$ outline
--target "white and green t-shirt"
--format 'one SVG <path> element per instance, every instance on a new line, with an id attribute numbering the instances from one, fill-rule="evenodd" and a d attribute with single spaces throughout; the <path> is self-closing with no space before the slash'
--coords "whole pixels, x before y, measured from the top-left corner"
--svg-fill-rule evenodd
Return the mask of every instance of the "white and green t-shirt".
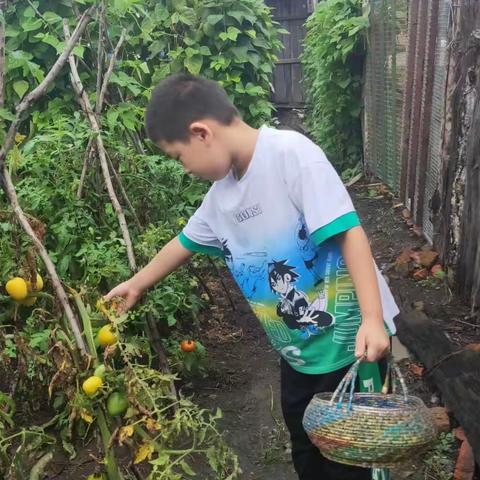
<path id="1" fill-rule="evenodd" d="M 183 246 L 191 251 L 223 256 L 236 281 L 266 332 L 272 345 L 297 371 L 314 374 L 334 371 L 354 361 L 355 340 L 361 317 L 355 290 L 335 236 L 360 224 L 351 200 L 341 180 L 319 147 L 300 133 L 261 127 L 254 154 L 247 170 L 241 179 L 237 180 L 232 171 L 223 179 L 214 183 L 205 197 L 202 204 L 191 218 L 179 237 Z M 385 322 L 390 332 L 395 333 L 393 319 L 399 311 L 384 279 L 377 269 Z"/>

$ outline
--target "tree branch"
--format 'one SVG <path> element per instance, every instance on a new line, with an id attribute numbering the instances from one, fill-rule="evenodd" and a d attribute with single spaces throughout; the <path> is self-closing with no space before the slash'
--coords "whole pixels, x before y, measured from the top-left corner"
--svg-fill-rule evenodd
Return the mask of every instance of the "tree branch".
<path id="1" fill-rule="evenodd" d="M 94 147 L 93 137 L 91 136 L 89 139 L 85 153 L 84 157 L 84 161 L 80 178 L 79 185 L 77 191 L 77 198 L 79 199 L 82 197 L 84 184 L 86 175 L 88 168 L 88 164 L 93 153 Z"/>
<path id="2" fill-rule="evenodd" d="M 4 100 L 5 90 L 4 86 L 5 70 L 5 18 L 6 0 L 0 0 L 0 108 L 3 108 L 4 104 Z"/>
<path id="3" fill-rule="evenodd" d="M 68 57 L 84 31 L 91 18 L 94 7 L 90 7 L 83 14 L 73 34 L 62 53 L 45 77 L 43 81 L 22 100 L 17 107 L 15 120 L 10 125 L 5 142 L 0 151 L 0 183 L 6 194 L 15 215 L 26 233 L 31 239 L 44 263 L 51 280 L 53 287 L 68 320 L 77 345 L 82 354 L 86 354 L 86 348 L 79 328 L 77 319 L 70 305 L 55 268 L 44 246 L 33 229 L 19 204 L 17 195 L 6 165 L 7 154 L 14 144 L 14 139 L 23 113 L 45 92 L 64 66 Z M 2 86 L 4 79 L 4 71 L 0 71 Z M 4 37 L 1 38 L 0 43 L 4 43 Z"/>
<path id="4" fill-rule="evenodd" d="M 124 128 L 125 132 L 131 139 L 136 150 L 139 154 L 145 155 L 146 153 L 139 135 L 137 131 L 131 131 L 125 127 Z M 120 99 L 123 104 L 125 100 L 120 87 L 116 84 L 116 89 Z M 108 31 L 105 29 L 105 36 L 111 49 L 113 45 L 108 35 Z"/>
<path id="5" fill-rule="evenodd" d="M 77 42 L 83 33 L 87 25 L 91 20 L 94 7 L 92 6 L 84 12 L 64 50 L 43 80 L 38 86 L 23 98 L 16 108 L 16 118 L 12 122 L 9 128 L 7 136 L 4 144 L 0 150 L 0 170 L 5 161 L 8 151 L 12 148 L 17 130 L 18 126 L 21 122 L 21 116 L 37 99 L 43 95 L 50 84 L 51 84 L 65 64 Z"/>
<path id="6" fill-rule="evenodd" d="M 138 228 L 141 231 L 142 227 L 138 217 L 132 204 L 124 187 L 120 177 L 115 168 L 107 152 L 106 156 L 109 166 L 115 178 L 126 203 L 129 208 L 131 213 Z"/>
<path id="7" fill-rule="evenodd" d="M 97 104 L 102 84 L 103 57 L 104 51 L 103 38 L 104 34 L 104 30 L 106 26 L 105 15 L 105 2 L 101 0 L 99 11 L 99 27 L 98 40 L 97 63 L 97 75 L 96 90 L 96 94 Z"/>
<path id="8" fill-rule="evenodd" d="M 124 213 L 122 207 L 119 202 L 112 183 L 104 145 L 97 118 L 92 108 L 89 97 L 85 91 L 78 72 L 73 55 L 69 55 L 69 60 L 71 75 L 71 83 L 78 97 L 79 102 L 90 122 L 96 142 L 98 155 L 102 172 L 109 196 L 117 216 L 122 234 L 125 242 L 130 269 L 135 272 L 137 268 L 133 248 Z M 68 23 L 64 21 L 63 26 L 65 36 L 68 41 L 70 35 Z"/>
<path id="9" fill-rule="evenodd" d="M 97 99 L 95 112 L 98 117 L 103 107 L 104 100 L 110 77 L 113 71 L 115 62 L 121 47 L 125 39 L 126 33 L 126 29 L 123 29 L 121 35 L 115 48 L 110 59 L 109 63 L 108 68 L 104 76 L 103 83 L 101 88 L 100 93 Z"/>

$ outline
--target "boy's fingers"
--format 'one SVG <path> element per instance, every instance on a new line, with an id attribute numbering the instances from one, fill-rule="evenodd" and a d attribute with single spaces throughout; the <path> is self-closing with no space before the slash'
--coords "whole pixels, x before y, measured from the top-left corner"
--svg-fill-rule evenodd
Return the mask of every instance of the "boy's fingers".
<path id="1" fill-rule="evenodd" d="M 357 336 L 356 343 L 355 357 L 358 359 L 364 356 L 366 350 L 366 346 L 364 337 L 362 336 Z"/>
<path id="2" fill-rule="evenodd" d="M 124 292 L 122 290 L 121 285 L 114 287 L 113 289 L 104 296 L 101 298 L 105 301 L 108 301 L 112 299 L 113 297 L 118 296 L 123 296 L 124 294 Z"/>
<path id="3" fill-rule="evenodd" d="M 113 295 L 112 294 L 113 290 L 111 291 L 102 297 L 102 299 L 104 302 L 109 301 L 112 297 Z"/>

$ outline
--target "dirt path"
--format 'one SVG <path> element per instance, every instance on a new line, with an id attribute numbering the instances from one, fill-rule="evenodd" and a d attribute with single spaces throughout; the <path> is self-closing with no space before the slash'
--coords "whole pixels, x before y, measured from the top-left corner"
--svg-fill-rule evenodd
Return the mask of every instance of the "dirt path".
<path id="1" fill-rule="evenodd" d="M 196 380 L 194 388 L 197 394 L 197 400 L 202 404 L 210 407 L 217 406 L 221 408 L 224 415 L 220 425 L 225 431 L 228 442 L 238 454 L 243 472 L 242 478 L 254 480 L 296 480 L 296 476 L 290 461 L 288 438 L 284 425 L 280 406 L 279 363 L 278 356 L 268 343 L 266 337 L 257 320 L 231 278 L 225 274 L 224 280 L 237 309 L 233 311 L 226 301 L 225 293 L 218 281 L 211 282 L 210 287 L 220 306 L 212 309 L 204 324 L 203 339 L 208 349 L 211 367 L 208 378 L 202 381 Z"/>

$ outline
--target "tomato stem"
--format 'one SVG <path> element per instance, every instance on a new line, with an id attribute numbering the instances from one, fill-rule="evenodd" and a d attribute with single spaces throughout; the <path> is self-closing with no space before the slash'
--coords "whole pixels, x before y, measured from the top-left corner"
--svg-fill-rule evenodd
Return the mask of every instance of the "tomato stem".
<path id="1" fill-rule="evenodd" d="M 91 322 L 90 317 L 81 298 L 80 293 L 70 287 L 69 290 L 73 297 L 82 320 L 84 333 L 90 353 L 94 360 L 94 365 L 96 365 L 97 357 Z"/>
<path id="2" fill-rule="evenodd" d="M 119 470 L 118 467 L 113 450 L 109 445 L 111 436 L 110 431 L 107 424 L 105 415 L 102 409 L 100 407 L 97 412 L 97 419 L 101 435 L 104 448 L 105 460 L 107 475 L 109 480 L 123 480 L 123 476 Z"/>

